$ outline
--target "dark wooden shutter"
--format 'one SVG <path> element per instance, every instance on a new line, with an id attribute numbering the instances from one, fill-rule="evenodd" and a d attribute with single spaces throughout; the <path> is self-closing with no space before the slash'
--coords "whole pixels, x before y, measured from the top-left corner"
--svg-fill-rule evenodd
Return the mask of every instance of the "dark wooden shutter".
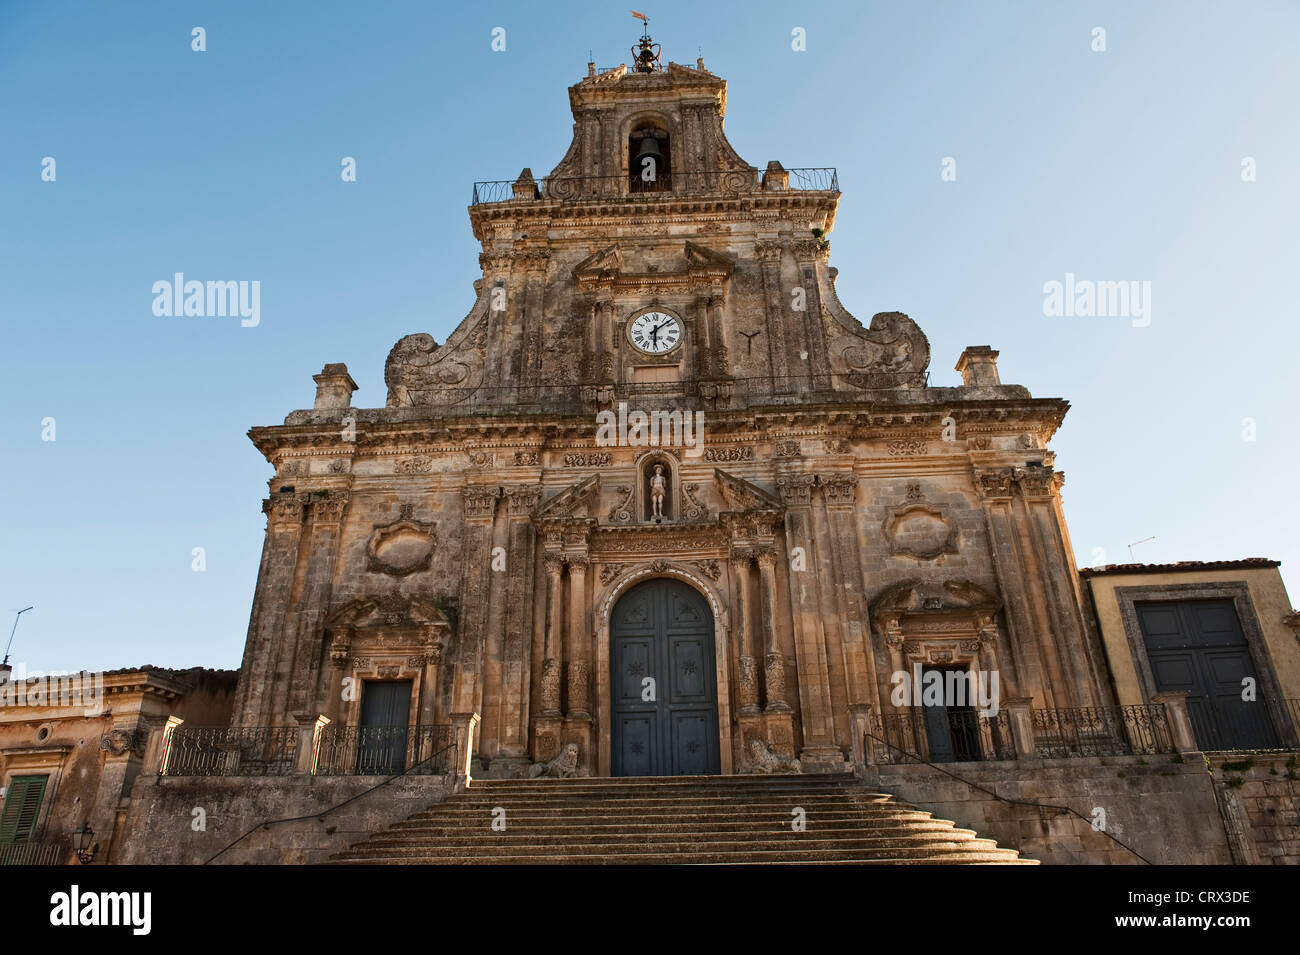
<path id="1" fill-rule="evenodd" d="M 0 818 L 0 843 L 30 840 L 34 836 L 48 776 L 44 775 L 12 777 L 5 801 L 3 814 Z"/>

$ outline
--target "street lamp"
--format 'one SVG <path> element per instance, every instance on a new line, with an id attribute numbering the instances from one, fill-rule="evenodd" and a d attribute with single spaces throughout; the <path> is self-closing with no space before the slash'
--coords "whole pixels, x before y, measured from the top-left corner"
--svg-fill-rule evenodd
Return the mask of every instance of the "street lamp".
<path id="1" fill-rule="evenodd" d="M 91 844 L 95 834 L 87 821 L 83 821 L 82 825 L 73 833 L 75 840 L 75 850 L 77 857 L 82 864 L 88 864 L 93 861 L 98 849 L 98 843 Z"/>

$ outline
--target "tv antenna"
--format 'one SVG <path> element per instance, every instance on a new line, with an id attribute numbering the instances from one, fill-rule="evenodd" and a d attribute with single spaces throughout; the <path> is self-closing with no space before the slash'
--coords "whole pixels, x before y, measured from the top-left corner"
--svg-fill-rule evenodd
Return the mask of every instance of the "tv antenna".
<path id="1" fill-rule="evenodd" d="M 8 642 L 3 660 L 0 664 L 0 682 L 7 682 L 8 676 L 13 670 L 9 665 L 9 657 L 17 625 L 22 614 L 33 609 L 33 605 L 16 612 L 14 625 L 11 629 L 11 635 Z"/>
<path id="2" fill-rule="evenodd" d="M 1133 552 L 1133 547 L 1139 544 L 1151 541 L 1156 539 L 1154 535 L 1147 538 L 1128 544 L 1128 548 L 1130 556 L 1130 562 L 1132 563 L 1136 562 Z"/>

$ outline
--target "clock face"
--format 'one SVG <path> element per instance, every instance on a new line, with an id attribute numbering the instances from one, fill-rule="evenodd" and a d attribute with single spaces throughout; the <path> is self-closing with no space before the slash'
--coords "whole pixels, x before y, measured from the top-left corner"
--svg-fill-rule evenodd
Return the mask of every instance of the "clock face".
<path id="1" fill-rule="evenodd" d="M 637 316 L 632 322 L 628 330 L 629 339 L 635 348 L 647 355 L 662 355 L 672 350 L 681 342 L 682 334 L 681 325 L 677 318 L 664 312 L 650 311 Z"/>

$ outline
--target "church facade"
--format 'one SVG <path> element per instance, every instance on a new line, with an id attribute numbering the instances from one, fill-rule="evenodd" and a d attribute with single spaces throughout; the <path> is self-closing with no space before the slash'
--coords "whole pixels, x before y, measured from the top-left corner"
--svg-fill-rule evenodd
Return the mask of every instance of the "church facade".
<path id="1" fill-rule="evenodd" d="M 905 313 L 881 312 L 863 324 L 839 300 L 828 250 L 840 195 L 835 170 L 751 166 L 730 146 L 723 130 L 727 84 L 703 67 L 641 62 L 588 76 L 568 90 L 574 118 L 572 145 L 547 177 L 477 184 L 470 217 L 483 268 L 469 312 L 443 343 L 422 332 L 400 339 L 387 359 L 385 407 L 355 408 L 346 366 L 328 364 L 317 377 L 316 405 L 249 434 L 273 467 L 266 536 L 232 726 L 276 726 L 310 712 L 341 726 L 449 727 L 472 732 L 475 775 L 512 777 L 576 744 L 580 773 L 599 776 L 739 773 L 761 758 L 796 759 L 803 772 L 843 772 L 872 721 L 894 712 L 895 674 L 934 671 L 994 675 L 1001 700 L 1058 708 L 1113 704 L 1098 637 L 1088 627 L 1049 443 L 1068 405 L 999 381 L 994 349 L 974 345 L 955 357 L 962 387 L 930 387 L 927 336 Z"/>
<path id="2" fill-rule="evenodd" d="M 391 348 L 383 407 L 356 407 L 347 366 L 329 363 L 315 377 L 315 403 L 249 435 L 274 470 L 263 507 L 268 523 L 240 671 L 126 669 L 97 676 L 106 705 L 88 707 L 0 664 L 0 864 L 374 861 L 563 861 L 1016 861 L 990 840 L 1046 863 L 1300 863 L 1300 625 L 1275 562 L 1264 558 L 1076 568 L 1050 443 L 1069 405 L 1000 381 L 994 349 L 973 344 L 954 357 L 961 386 L 930 386 L 931 344 L 905 313 L 877 313 L 864 325 L 839 300 L 829 247 L 840 195 L 836 171 L 749 165 L 723 134 L 727 85 L 703 66 L 661 65 L 646 36 L 632 66 L 589 73 L 571 89 L 573 143 L 550 175 L 476 184 L 469 212 L 483 270 L 466 316 L 443 342 L 415 332 Z M 792 840 L 787 801 L 861 821 L 903 818 L 898 841 L 831 826 L 808 847 Z M 511 838 L 467 821 L 509 803 Z M 576 841 L 568 830 L 579 821 L 600 831 Z"/>

